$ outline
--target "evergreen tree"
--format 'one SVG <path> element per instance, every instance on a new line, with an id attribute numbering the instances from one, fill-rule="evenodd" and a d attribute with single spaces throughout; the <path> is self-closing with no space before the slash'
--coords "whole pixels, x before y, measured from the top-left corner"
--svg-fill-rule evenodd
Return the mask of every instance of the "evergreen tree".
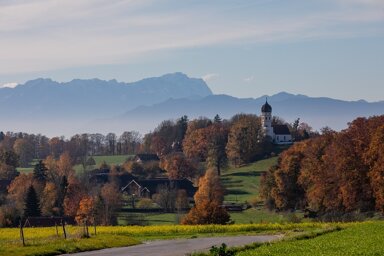
<path id="1" fill-rule="evenodd" d="M 221 118 L 217 113 L 214 118 L 214 123 L 222 123 L 222 119 Z"/>
<path id="2" fill-rule="evenodd" d="M 47 178 L 47 170 L 48 170 L 42 160 L 38 160 L 40 161 L 35 165 L 33 172 L 34 179 L 38 181 L 45 182 Z"/>
<path id="3" fill-rule="evenodd" d="M 28 190 L 27 195 L 25 202 L 24 216 L 25 218 L 30 217 L 36 217 L 41 216 L 41 213 L 39 200 L 37 196 L 37 194 L 33 186 L 31 185 Z"/>
<path id="4" fill-rule="evenodd" d="M 62 176 L 58 193 L 57 201 L 56 204 L 59 210 L 59 215 L 63 215 L 64 213 L 64 200 L 67 193 L 68 185 L 68 181 L 66 176 Z"/>

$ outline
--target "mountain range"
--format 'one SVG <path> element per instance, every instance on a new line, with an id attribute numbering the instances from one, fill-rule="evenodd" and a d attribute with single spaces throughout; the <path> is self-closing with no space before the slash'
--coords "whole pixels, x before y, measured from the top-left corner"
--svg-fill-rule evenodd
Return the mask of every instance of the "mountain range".
<path id="1" fill-rule="evenodd" d="M 76 133 L 95 132 L 105 133 L 112 132 L 118 134 L 127 130 L 135 130 L 145 133 L 154 129 L 162 121 L 168 119 L 176 119 L 186 114 L 190 119 L 202 116 L 213 118 L 217 113 L 223 118 L 228 118 L 238 113 L 251 113 L 259 115 L 261 106 L 267 98 L 273 109 L 273 114 L 278 116 L 290 123 L 299 118 L 317 130 L 323 127 L 328 126 L 336 130 L 347 128 L 347 123 L 358 117 L 384 114 L 384 101 L 370 103 L 363 100 L 357 101 L 345 101 L 328 98 L 317 98 L 283 92 L 270 96 L 265 95 L 257 98 L 238 98 L 226 95 L 214 95 L 208 86 L 202 79 L 190 78 L 182 73 L 165 74 L 160 77 L 148 78 L 132 83 L 122 83 L 115 80 L 105 81 L 97 79 L 85 80 L 76 79 L 66 83 L 55 82 L 50 79 L 38 79 L 29 81 L 14 88 L 0 88 L 0 130 L 7 131 L 20 131 L 32 133 L 40 133 L 50 136 L 57 136 L 64 135 L 68 137 Z"/>

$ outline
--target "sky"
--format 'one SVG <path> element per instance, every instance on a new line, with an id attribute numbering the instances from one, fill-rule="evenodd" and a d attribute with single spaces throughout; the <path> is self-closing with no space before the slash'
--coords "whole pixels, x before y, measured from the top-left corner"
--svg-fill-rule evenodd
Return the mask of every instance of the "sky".
<path id="1" fill-rule="evenodd" d="M 384 100 L 384 0 L 175 0 L 0 0 L 0 87 L 11 87 L 41 77 L 63 82 L 78 78 L 116 79 L 123 82 L 130 82 L 167 73 L 182 72 L 191 77 L 203 78 L 215 94 L 226 94 L 243 98 L 271 95 L 283 91 L 317 97 L 323 96 L 347 100 L 364 99 L 370 101 Z"/>

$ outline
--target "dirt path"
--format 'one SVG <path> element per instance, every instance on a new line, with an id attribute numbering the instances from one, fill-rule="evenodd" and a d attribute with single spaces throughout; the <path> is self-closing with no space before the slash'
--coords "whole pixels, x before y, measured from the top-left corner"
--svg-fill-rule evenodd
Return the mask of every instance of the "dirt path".
<path id="1" fill-rule="evenodd" d="M 281 238 L 281 236 L 275 235 L 267 235 L 261 236 L 246 236 L 224 237 L 197 238 L 193 239 L 183 239 L 169 240 L 151 241 L 144 244 L 129 247 L 115 248 L 71 254 L 71 256 L 109 256 L 144 256 L 182 256 L 192 252 L 207 251 L 213 246 L 219 246 L 223 243 L 227 244 L 229 247 L 234 246 L 240 246 L 257 242 L 269 242 Z"/>

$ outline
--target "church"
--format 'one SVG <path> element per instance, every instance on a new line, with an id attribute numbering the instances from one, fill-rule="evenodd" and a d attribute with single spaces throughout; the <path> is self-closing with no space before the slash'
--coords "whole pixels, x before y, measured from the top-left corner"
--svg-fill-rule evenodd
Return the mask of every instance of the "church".
<path id="1" fill-rule="evenodd" d="M 266 99 L 266 103 L 262 106 L 261 111 L 261 120 L 264 131 L 266 136 L 269 136 L 274 144 L 283 145 L 290 144 L 294 143 L 292 141 L 292 136 L 287 125 L 272 125 L 272 108 L 268 103 Z"/>

